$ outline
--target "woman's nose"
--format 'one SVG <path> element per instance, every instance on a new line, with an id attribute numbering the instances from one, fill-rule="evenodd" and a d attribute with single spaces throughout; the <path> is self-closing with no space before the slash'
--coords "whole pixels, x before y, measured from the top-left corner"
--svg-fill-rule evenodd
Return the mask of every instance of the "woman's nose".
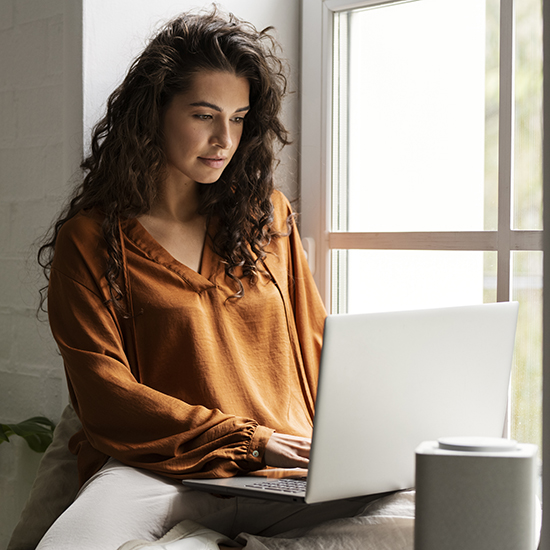
<path id="1" fill-rule="evenodd" d="M 232 145 L 232 140 L 230 128 L 230 121 L 219 121 L 215 128 L 215 131 L 212 137 L 212 143 L 217 146 L 223 149 L 230 149 Z"/>

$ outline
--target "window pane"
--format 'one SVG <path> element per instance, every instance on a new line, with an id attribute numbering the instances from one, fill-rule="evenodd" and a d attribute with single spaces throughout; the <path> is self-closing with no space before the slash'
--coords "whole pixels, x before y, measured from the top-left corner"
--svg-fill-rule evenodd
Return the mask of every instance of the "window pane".
<path id="1" fill-rule="evenodd" d="M 521 442 L 531 442 L 541 446 L 542 394 L 542 252 L 535 251 L 531 252 L 512 252 L 512 299 L 520 302 L 515 351 L 512 384 L 512 406 L 511 425 L 512 437 Z"/>
<path id="2" fill-rule="evenodd" d="M 542 229 L 542 72 L 542 0 L 515 0 L 516 16 L 515 97 L 515 126 L 513 228 L 518 229 Z"/>
<path id="3" fill-rule="evenodd" d="M 496 208 L 496 187 L 492 186 L 491 197 L 485 198 L 485 102 L 486 6 L 483 0 L 424 0 L 372 9 L 350 11 L 336 16 L 335 29 L 334 144 L 334 190 L 340 201 L 339 209 L 333 211 L 333 230 L 366 231 L 430 231 L 495 229 L 484 223 L 486 203 Z"/>
<path id="4" fill-rule="evenodd" d="M 366 250 L 349 250 L 347 254 L 347 308 L 340 302 L 338 313 L 355 313 L 400 310 L 465 305 L 496 301 L 496 252 L 428 251 Z M 340 251 L 333 251 L 333 261 L 342 259 L 334 256 Z"/>

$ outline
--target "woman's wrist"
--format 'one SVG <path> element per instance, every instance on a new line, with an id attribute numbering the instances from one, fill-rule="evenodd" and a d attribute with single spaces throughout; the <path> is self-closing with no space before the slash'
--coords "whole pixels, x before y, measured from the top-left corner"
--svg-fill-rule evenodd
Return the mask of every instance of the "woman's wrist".
<path id="1" fill-rule="evenodd" d="M 256 468 L 265 466 L 265 453 L 268 442 L 275 430 L 264 426 L 258 425 L 255 430 L 249 445 L 247 453 L 247 461 Z"/>

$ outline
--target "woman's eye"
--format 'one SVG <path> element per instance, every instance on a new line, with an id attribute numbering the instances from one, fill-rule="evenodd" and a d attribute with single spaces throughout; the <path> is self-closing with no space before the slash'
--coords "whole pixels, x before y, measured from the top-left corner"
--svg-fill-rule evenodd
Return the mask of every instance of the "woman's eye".
<path id="1" fill-rule="evenodd" d="M 244 117 L 235 117 L 233 120 L 234 122 L 238 124 L 242 124 L 244 121 Z"/>
<path id="2" fill-rule="evenodd" d="M 206 114 L 198 114 L 194 116 L 200 120 L 208 120 L 212 119 L 212 115 Z"/>

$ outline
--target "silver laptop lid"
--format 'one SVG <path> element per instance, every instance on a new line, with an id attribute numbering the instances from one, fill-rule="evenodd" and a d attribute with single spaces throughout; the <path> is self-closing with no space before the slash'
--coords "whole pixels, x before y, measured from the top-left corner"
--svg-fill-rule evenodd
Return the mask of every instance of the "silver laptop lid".
<path id="1" fill-rule="evenodd" d="M 503 436 L 518 307 L 516 302 L 425 310 L 354 315 L 333 315 L 326 319 L 306 501 L 310 503 L 401 489 L 414 486 L 414 450 L 423 441 L 448 436 Z"/>

